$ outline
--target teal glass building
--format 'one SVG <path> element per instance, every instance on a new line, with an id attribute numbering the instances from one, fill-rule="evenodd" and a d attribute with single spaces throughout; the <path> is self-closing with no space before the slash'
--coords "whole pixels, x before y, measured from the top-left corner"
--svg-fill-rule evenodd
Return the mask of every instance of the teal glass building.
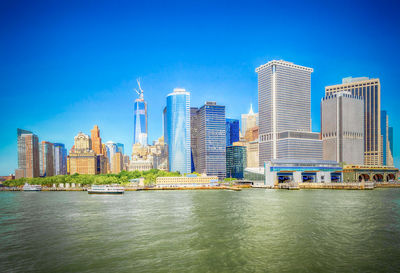
<path id="1" fill-rule="evenodd" d="M 243 179 L 244 175 L 244 170 L 246 167 L 247 158 L 246 151 L 246 147 L 244 146 L 230 146 L 226 147 L 226 177 L 231 178 Z"/>
<path id="2" fill-rule="evenodd" d="M 178 171 L 182 174 L 189 173 L 191 172 L 191 154 L 190 145 L 191 141 L 190 130 L 190 93 L 184 89 L 176 88 L 172 93 L 168 94 L 166 99 L 167 105 L 164 115 L 165 119 L 165 131 L 168 148 L 169 170 L 172 171 Z"/>

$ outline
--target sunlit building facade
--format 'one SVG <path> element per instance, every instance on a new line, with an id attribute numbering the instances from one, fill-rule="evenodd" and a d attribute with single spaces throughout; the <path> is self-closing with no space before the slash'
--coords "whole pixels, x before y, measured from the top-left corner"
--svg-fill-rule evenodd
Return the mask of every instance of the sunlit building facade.
<path id="1" fill-rule="evenodd" d="M 364 159 L 364 103 L 363 98 L 354 96 L 349 92 L 341 92 L 326 96 L 321 100 L 321 136 L 323 143 L 323 160 L 332 160 L 341 163 L 357 165 L 363 165 Z"/>
<path id="2" fill-rule="evenodd" d="M 40 164 L 40 176 L 44 177 L 53 176 L 54 174 L 54 144 L 46 141 L 42 141 L 39 146 Z"/>
<path id="3" fill-rule="evenodd" d="M 206 102 L 206 104 L 199 108 L 196 113 L 191 113 L 196 115 L 196 122 L 191 125 L 196 127 L 196 150 L 198 151 L 192 154 L 196 154 L 196 159 L 195 172 L 202 173 L 212 176 L 217 176 L 223 179 L 226 175 L 226 129 L 225 106 L 217 105 L 216 102 Z"/>
<path id="4" fill-rule="evenodd" d="M 364 165 L 382 165 L 382 148 L 381 125 L 381 112 L 380 99 L 381 87 L 379 79 L 370 79 L 367 77 L 363 77 L 355 78 L 349 77 L 342 79 L 342 84 L 333 85 L 325 87 L 325 96 L 329 96 L 338 92 L 347 91 L 353 95 L 359 97 L 363 97 L 364 101 Z"/>
<path id="5" fill-rule="evenodd" d="M 147 113 L 147 103 L 142 97 L 135 99 L 134 106 L 134 137 L 133 142 L 134 144 L 139 143 L 145 147 L 148 143 L 148 134 Z"/>
<path id="6" fill-rule="evenodd" d="M 166 99 L 167 103 L 166 111 L 165 115 L 166 119 L 166 123 L 165 125 L 167 138 L 169 165 L 169 171 L 178 171 L 182 174 L 191 172 L 191 156 L 190 145 L 191 141 L 190 132 L 190 93 L 184 89 L 176 88 L 172 93 L 168 94 Z"/>
<path id="7" fill-rule="evenodd" d="M 27 130 L 17 129 L 17 134 L 18 156 L 18 168 L 16 171 L 16 179 L 23 177 L 39 177 L 40 173 L 40 168 L 39 145 L 39 141 L 38 136 Z"/>
<path id="8" fill-rule="evenodd" d="M 313 69 L 288 62 L 280 60 L 278 61 L 274 60 L 257 68 L 258 77 L 259 117 L 259 163 L 261 168 L 266 161 L 273 159 L 299 159 L 322 160 L 322 143 L 318 133 L 311 132 L 311 75 Z"/>
<path id="9" fill-rule="evenodd" d="M 54 143 L 54 175 L 63 175 L 67 174 L 67 151 L 64 144 L 60 143 Z"/>

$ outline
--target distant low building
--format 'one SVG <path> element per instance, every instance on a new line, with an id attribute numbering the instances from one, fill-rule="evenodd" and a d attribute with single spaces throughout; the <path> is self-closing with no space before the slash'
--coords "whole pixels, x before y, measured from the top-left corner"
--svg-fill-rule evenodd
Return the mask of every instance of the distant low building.
<path id="1" fill-rule="evenodd" d="M 190 175 L 186 175 L 188 176 L 168 177 L 160 177 L 156 178 L 156 187 L 159 188 L 170 188 L 191 187 L 204 187 L 217 186 L 218 184 L 218 177 L 216 176 L 204 176 Z"/>

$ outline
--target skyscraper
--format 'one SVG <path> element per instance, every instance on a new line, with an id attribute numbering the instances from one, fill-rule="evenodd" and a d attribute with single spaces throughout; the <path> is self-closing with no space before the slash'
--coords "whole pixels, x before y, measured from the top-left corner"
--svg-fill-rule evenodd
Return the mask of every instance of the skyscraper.
<path id="1" fill-rule="evenodd" d="M 253 108 L 251 103 L 249 113 L 247 114 L 243 114 L 241 115 L 242 123 L 242 135 L 245 135 L 247 130 L 251 129 L 259 125 L 259 115 L 258 113 L 254 113 Z"/>
<path id="2" fill-rule="evenodd" d="M 226 129 L 225 106 L 217 105 L 216 102 L 206 102 L 206 104 L 199 108 L 196 113 L 192 112 L 192 124 L 196 129 L 197 134 L 192 142 L 195 143 L 195 148 L 192 147 L 193 152 L 196 156 L 196 160 L 195 171 L 199 173 L 204 173 L 210 176 L 217 176 L 223 179 L 226 175 Z M 193 133 L 194 128 L 192 128 Z"/>
<path id="3" fill-rule="evenodd" d="M 100 131 L 97 125 L 95 125 L 93 129 L 92 128 L 91 133 L 92 149 L 97 155 L 102 154 L 102 141 L 100 135 Z"/>
<path id="4" fill-rule="evenodd" d="M 311 159 L 322 160 L 322 143 L 319 137 L 319 133 L 315 133 L 311 132 L 311 74 L 314 69 L 279 60 L 274 60 L 257 68 L 258 77 L 259 115 L 259 163 L 262 167 L 265 161 L 273 159 Z"/>
<path id="5" fill-rule="evenodd" d="M 18 156 L 18 168 L 16 171 L 16 179 L 23 177 L 39 177 L 40 173 L 39 145 L 38 136 L 29 131 L 24 130 L 20 129 L 17 129 L 17 134 Z"/>
<path id="6" fill-rule="evenodd" d="M 389 118 L 387 113 L 385 110 L 381 111 L 381 122 L 382 144 L 382 165 L 387 166 L 393 166 L 393 149 L 392 151 L 393 145 L 392 143 L 393 139 L 393 128 L 389 126 Z"/>
<path id="7" fill-rule="evenodd" d="M 113 141 L 109 141 L 105 143 L 107 148 L 107 156 L 111 172 L 112 171 L 114 170 L 113 162 L 113 158 L 115 154 L 116 152 L 117 154 L 117 147 L 116 143 L 112 142 Z"/>
<path id="8" fill-rule="evenodd" d="M 148 139 L 147 118 L 147 102 L 144 100 L 143 95 L 143 91 L 141 88 L 139 80 L 137 81 L 138 83 L 139 91 L 136 90 L 139 96 L 135 101 L 134 106 L 134 135 L 133 144 L 134 144 L 138 143 L 145 147 L 148 143 Z"/>
<path id="9" fill-rule="evenodd" d="M 226 119 L 226 146 L 231 146 L 232 144 L 233 143 L 239 141 L 239 120 L 235 119 Z"/>
<path id="10" fill-rule="evenodd" d="M 363 165 L 364 161 L 364 102 L 362 97 L 355 97 L 349 92 L 343 92 L 345 91 L 326 96 L 321 101 L 321 135 L 323 143 L 323 160 L 331 160 L 344 163 L 351 165 Z"/>
<path id="11" fill-rule="evenodd" d="M 244 170 L 246 167 L 246 163 L 247 159 L 246 154 L 246 148 L 247 147 L 238 145 L 238 146 L 232 145 L 234 146 L 230 146 L 226 147 L 226 177 L 242 179 L 244 176 Z"/>
<path id="12" fill-rule="evenodd" d="M 184 89 L 176 88 L 172 93 L 168 94 L 166 99 L 167 103 L 166 112 L 166 122 L 165 127 L 166 127 L 168 151 L 169 165 L 169 171 L 178 171 L 182 174 L 191 172 L 191 156 L 190 145 L 191 141 L 190 132 L 190 93 Z"/>
<path id="13" fill-rule="evenodd" d="M 67 150 L 65 149 L 65 145 L 61 143 L 54 143 L 54 175 L 63 175 L 67 174 Z"/>
<path id="14" fill-rule="evenodd" d="M 78 173 L 79 174 L 97 174 L 97 157 L 96 153 L 92 149 L 91 140 L 89 136 L 81 132 L 74 138 L 74 145 L 70 151 L 68 158 L 67 165 L 69 164 L 69 173 L 72 174 Z"/>
<path id="15" fill-rule="evenodd" d="M 352 95 L 364 98 L 364 163 L 366 165 L 382 165 L 382 150 L 381 127 L 381 117 L 380 96 L 381 88 L 379 79 L 370 79 L 366 77 L 355 78 L 349 77 L 342 79 L 342 84 L 334 85 L 325 87 L 325 95 L 328 96 L 343 91 L 349 91 Z"/>
<path id="16" fill-rule="evenodd" d="M 116 143 L 117 148 L 117 152 L 120 152 L 123 156 L 124 154 L 124 144 L 120 143 Z"/>
<path id="17" fill-rule="evenodd" d="M 43 140 L 40 144 L 40 176 L 53 176 L 54 174 L 54 148 L 53 143 L 48 142 Z"/>

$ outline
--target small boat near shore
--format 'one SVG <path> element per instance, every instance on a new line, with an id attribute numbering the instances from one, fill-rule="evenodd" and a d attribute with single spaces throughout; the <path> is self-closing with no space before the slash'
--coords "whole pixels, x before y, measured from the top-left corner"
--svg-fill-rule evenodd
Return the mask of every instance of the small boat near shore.
<path id="1" fill-rule="evenodd" d="M 107 185 L 93 185 L 87 190 L 88 192 L 88 194 L 122 194 L 124 193 L 124 189 L 123 187 Z"/>
<path id="2" fill-rule="evenodd" d="M 40 191 L 42 190 L 42 186 L 38 185 L 31 185 L 27 183 L 25 183 L 22 189 L 24 190 L 22 191 Z"/>

